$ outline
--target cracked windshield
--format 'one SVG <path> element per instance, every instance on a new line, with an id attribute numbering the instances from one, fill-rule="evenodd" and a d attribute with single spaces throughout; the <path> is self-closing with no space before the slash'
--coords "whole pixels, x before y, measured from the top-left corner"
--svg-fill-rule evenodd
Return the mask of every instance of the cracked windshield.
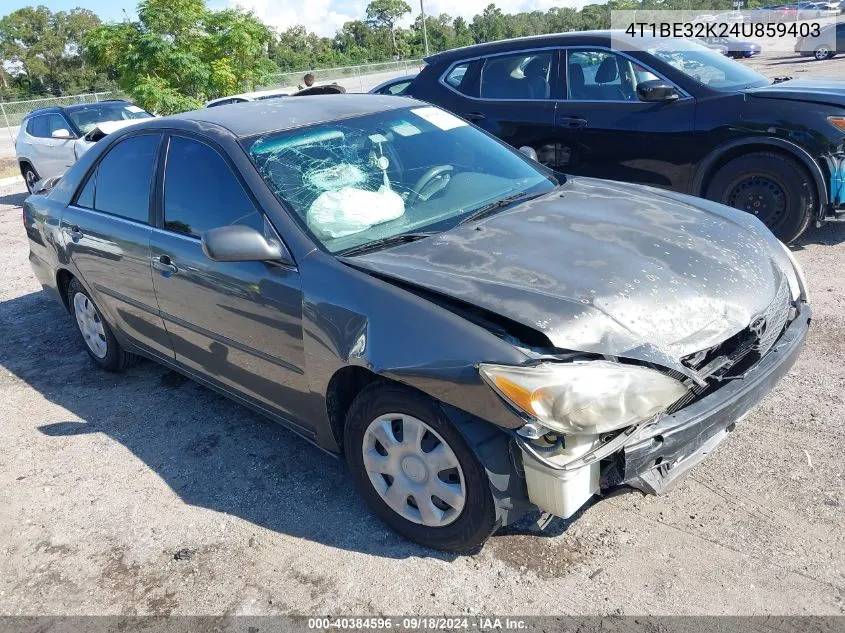
<path id="1" fill-rule="evenodd" d="M 545 193 L 558 184 L 549 172 L 448 113 L 433 107 L 399 109 L 257 137 L 247 143 L 249 155 L 270 187 L 321 244 L 331 253 L 342 253 L 372 243 L 413 233 L 445 231 L 477 212 L 513 196 L 528 197 Z"/>

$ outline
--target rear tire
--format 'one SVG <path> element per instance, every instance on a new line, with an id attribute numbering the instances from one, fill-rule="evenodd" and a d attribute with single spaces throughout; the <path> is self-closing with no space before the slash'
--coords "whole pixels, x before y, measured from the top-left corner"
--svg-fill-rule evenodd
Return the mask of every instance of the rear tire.
<path id="1" fill-rule="evenodd" d="M 346 459 L 356 488 L 374 513 L 390 527 L 405 537 L 424 546 L 460 554 L 476 553 L 498 526 L 494 501 L 487 473 L 462 435 L 447 418 L 434 400 L 400 385 L 379 381 L 365 388 L 354 400 L 348 412 L 343 442 Z M 450 505 L 430 491 L 429 482 L 436 486 L 445 481 L 452 496 Z M 421 452 L 413 450 L 413 428 L 420 428 L 422 424 Z M 438 508 L 427 513 L 417 509 L 425 498 Z M 445 461 L 456 465 L 446 470 L 437 465 L 446 453 Z M 384 462 L 388 474 L 372 465 L 372 459 Z M 373 442 L 374 434 L 391 443 L 387 448 L 379 441 Z M 425 524 L 427 517 L 435 516 L 440 522 Z M 391 499 L 391 491 L 396 486 L 398 501 Z M 434 458 L 437 449 L 441 458 Z M 365 463 L 365 454 L 372 456 Z"/>
<path id="2" fill-rule="evenodd" d="M 816 60 L 821 61 L 829 59 L 833 57 L 835 53 L 826 45 L 823 45 L 818 47 L 814 50 L 813 55 Z"/>
<path id="3" fill-rule="evenodd" d="M 33 167 L 27 163 L 23 163 L 21 170 L 27 189 L 30 193 L 34 193 L 34 188 L 39 179 L 40 179 L 37 173 Z"/>
<path id="4" fill-rule="evenodd" d="M 799 237 L 806 229 L 815 211 L 817 200 L 812 178 L 802 166 L 794 160 L 781 154 L 762 152 L 742 155 L 730 161 L 717 171 L 709 183 L 704 197 L 755 215 L 784 243 L 790 243 Z"/>
<path id="5" fill-rule="evenodd" d="M 81 284 L 74 278 L 69 282 L 67 290 L 68 305 L 74 317 L 77 328 L 84 342 L 86 351 L 93 362 L 99 367 L 108 371 L 119 372 L 137 363 L 139 357 L 124 350 L 114 336 L 109 326 L 102 317 L 99 309 Z"/>

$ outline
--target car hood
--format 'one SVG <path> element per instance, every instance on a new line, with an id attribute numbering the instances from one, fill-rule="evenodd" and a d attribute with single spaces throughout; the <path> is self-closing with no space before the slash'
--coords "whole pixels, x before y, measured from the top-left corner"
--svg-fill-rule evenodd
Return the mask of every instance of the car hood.
<path id="1" fill-rule="evenodd" d="M 793 79 L 766 86 L 747 90 L 746 93 L 754 97 L 795 100 L 807 102 L 822 103 L 845 107 L 845 81 L 834 79 Z"/>
<path id="2" fill-rule="evenodd" d="M 714 346 L 744 329 L 771 304 L 785 279 L 784 256 L 771 233 L 753 216 L 703 200 L 651 188 L 583 178 L 571 178 L 558 190 L 490 217 L 422 240 L 345 260 L 355 266 L 474 305 L 543 333 L 558 349 L 641 359 L 684 371 L 682 357 Z"/>

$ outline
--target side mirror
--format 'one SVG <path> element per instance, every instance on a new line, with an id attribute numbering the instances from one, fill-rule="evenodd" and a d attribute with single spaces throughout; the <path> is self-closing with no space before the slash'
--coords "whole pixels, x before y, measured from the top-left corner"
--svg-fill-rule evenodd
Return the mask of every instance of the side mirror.
<path id="1" fill-rule="evenodd" d="M 637 93 L 640 100 L 646 102 L 665 102 L 678 100 L 680 96 L 675 87 L 671 84 L 662 80 L 649 80 L 641 82 L 637 85 Z"/>
<path id="2" fill-rule="evenodd" d="M 55 139 L 68 140 L 72 140 L 76 138 L 75 136 L 71 134 L 69 130 L 63 128 L 61 129 L 56 129 L 51 133 L 51 137 Z"/>
<path id="3" fill-rule="evenodd" d="M 539 162 L 538 155 L 535 149 L 529 146 L 522 146 L 519 148 L 519 152 L 520 152 L 529 158 L 536 162 Z"/>
<path id="4" fill-rule="evenodd" d="M 232 225 L 208 230 L 201 235 L 201 243 L 204 254 L 211 260 L 221 262 L 276 261 L 293 264 L 292 258 L 282 243 L 268 241 L 261 233 L 250 227 L 238 225 Z"/>

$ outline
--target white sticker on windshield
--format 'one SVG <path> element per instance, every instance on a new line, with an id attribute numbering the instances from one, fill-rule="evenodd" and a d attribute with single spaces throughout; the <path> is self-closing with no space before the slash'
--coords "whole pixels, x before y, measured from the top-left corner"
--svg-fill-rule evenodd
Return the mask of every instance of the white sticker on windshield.
<path id="1" fill-rule="evenodd" d="M 425 107 L 411 110 L 411 112 L 424 119 L 442 130 L 447 131 L 456 128 L 466 126 L 466 122 L 447 112 L 434 107 Z"/>
<path id="2" fill-rule="evenodd" d="M 393 131 L 401 136 L 406 137 L 412 136 L 421 133 L 421 130 L 407 121 L 402 120 L 401 122 L 397 124 L 392 126 Z"/>
<path id="3" fill-rule="evenodd" d="M 140 107 L 136 105 L 130 105 L 126 107 L 127 110 L 134 113 L 140 113 L 145 111 Z"/>

